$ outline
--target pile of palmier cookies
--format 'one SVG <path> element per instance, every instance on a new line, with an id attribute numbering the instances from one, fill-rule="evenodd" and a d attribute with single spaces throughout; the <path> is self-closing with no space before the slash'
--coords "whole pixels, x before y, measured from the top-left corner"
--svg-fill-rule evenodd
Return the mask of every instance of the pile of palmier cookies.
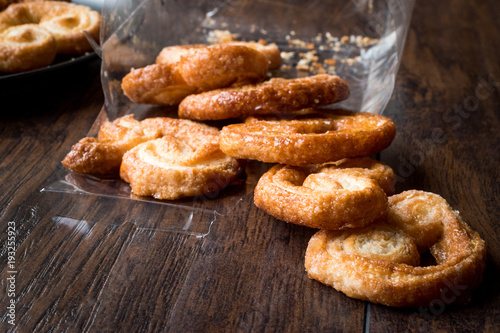
<path id="1" fill-rule="evenodd" d="M 170 200 L 220 191 L 237 179 L 244 169 L 244 162 L 249 159 L 275 164 L 259 179 L 254 192 L 255 205 L 280 220 L 321 230 L 310 239 L 306 253 L 305 266 L 309 276 L 352 297 L 392 306 L 428 306 L 446 295 L 452 286 L 460 286 L 461 293 L 452 300 L 466 303 L 472 290 L 479 285 L 485 266 L 486 247 L 480 236 L 467 225 L 442 197 L 432 193 L 413 190 L 394 195 L 396 178 L 390 167 L 367 156 L 376 154 L 391 144 L 396 132 L 393 121 L 381 115 L 325 107 L 349 98 L 349 85 L 337 76 L 324 74 L 292 79 L 268 78 L 268 72 L 281 66 L 280 51 L 276 45 L 263 42 L 231 42 L 211 45 L 170 46 L 162 50 L 154 64 L 132 70 L 122 80 L 123 93 L 136 103 L 164 105 L 178 105 L 178 118 L 156 117 L 140 121 L 129 115 L 103 124 L 96 138 L 90 137 L 80 140 L 62 161 L 65 167 L 75 172 L 100 176 L 119 176 L 129 183 L 134 194 Z M 221 119 L 245 119 L 217 129 L 199 121 Z M 436 261 L 430 265 L 420 265 L 421 255 L 429 251 Z"/>
<path id="2" fill-rule="evenodd" d="M 58 55 L 71 57 L 85 54 L 93 49 L 88 41 L 87 36 L 97 41 L 99 36 L 101 16 L 98 12 L 86 6 L 60 1 L 43 1 L 27 0 L 11 4 L 12 0 L 0 1 L 0 52 L 0 73 L 18 73 L 41 68 L 52 64 Z"/>

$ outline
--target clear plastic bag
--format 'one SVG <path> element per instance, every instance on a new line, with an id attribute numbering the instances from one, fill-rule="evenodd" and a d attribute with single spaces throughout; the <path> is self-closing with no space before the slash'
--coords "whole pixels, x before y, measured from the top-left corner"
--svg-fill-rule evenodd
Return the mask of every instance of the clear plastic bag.
<path id="1" fill-rule="evenodd" d="M 134 114 L 138 120 L 154 116 L 177 116 L 176 107 L 163 107 L 135 104 L 124 95 L 121 89 L 121 80 L 130 70 L 152 64 L 163 47 L 182 44 L 212 43 L 230 39 L 248 41 L 263 40 L 276 43 L 282 52 L 283 66 L 271 75 L 290 78 L 322 73 L 337 74 L 349 83 L 352 96 L 336 106 L 373 113 L 382 113 L 391 96 L 415 0 L 347 0 L 327 1 L 233 0 L 217 1 L 189 0 L 185 1 L 167 0 L 104 0 L 102 9 L 101 42 L 102 62 L 101 74 L 105 100 L 104 108 L 88 135 L 94 136 L 104 119 L 113 120 L 127 114 Z M 251 193 L 260 175 L 266 170 L 266 166 L 257 162 L 247 165 L 246 179 L 213 197 L 195 198 L 169 202 L 131 196 L 127 183 L 118 180 L 106 181 L 61 171 L 58 179 L 43 190 L 62 192 L 109 196 L 144 201 L 173 209 L 208 212 L 224 215 L 230 213 L 242 198 Z M 182 232 L 186 232 L 186 225 L 172 222 L 169 226 L 168 221 L 157 228 Z"/>
<path id="2" fill-rule="evenodd" d="M 374 113 L 382 113 L 391 95 L 403 48 L 414 2 L 405 0 L 282 1 L 248 1 L 242 0 L 210 1 L 175 1 L 105 0 L 103 10 L 102 48 L 103 52 L 102 77 L 108 115 L 112 118 L 120 116 L 125 112 L 141 113 L 152 108 L 131 103 L 122 93 L 120 87 L 121 80 L 131 69 L 145 66 L 154 62 L 162 47 L 181 44 L 211 43 L 217 40 L 231 38 L 248 41 L 261 39 L 277 43 L 286 58 L 284 63 L 291 67 L 279 71 L 274 75 L 284 77 L 294 77 L 308 75 L 323 71 L 338 75 L 349 82 L 351 97 L 341 105 L 347 108 Z M 311 70 L 297 70 L 297 64 L 308 66 Z"/>

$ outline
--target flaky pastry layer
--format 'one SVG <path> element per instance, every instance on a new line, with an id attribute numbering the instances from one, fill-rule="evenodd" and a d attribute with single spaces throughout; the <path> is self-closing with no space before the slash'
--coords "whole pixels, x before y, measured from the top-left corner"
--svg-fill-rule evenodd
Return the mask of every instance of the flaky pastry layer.
<path id="1" fill-rule="evenodd" d="M 363 159 L 350 161 L 346 159 L 336 164 L 312 165 L 301 167 L 295 167 L 283 165 L 275 165 L 260 178 L 254 192 L 254 199 L 255 205 L 275 217 L 284 221 L 314 228 L 329 229 L 335 230 L 365 226 L 387 215 L 387 197 L 379 182 L 385 184 L 388 178 L 395 179 L 394 174 L 390 168 L 375 161 L 370 162 Z M 349 167 L 341 165 L 349 163 Z"/>
<path id="2" fill-rule="evenodd" d="M 347 83 L 336 75 L 319 74 L 314 76 L 292 79 L 274 78 L 260 84 L 214 90 L 189 96 L 179 105 L 179 117 L 197 120 L 213 120 L 244 117 L 256 115 L 288 113 L 310 107 L 324 106 L 339 102 L 349 97 L 349 89 Z"/>
<path id="3" fill-rule="evenodd" d="M 158 105 L 177 105 L 188 95 L 198 92 L 198 89 L 187 84 L 175 64 L 153 64 L 133 70 L 122 79 L 121 87 L 125 95 L 131 100 L 136 103 Z"/>
<path id="4" fill-rule="evenodd" d="M 56 41 L 49 32 L 35 24 L 24 24 L 24 25 L 9 27 L 0 33 L 0 72 L 16 73 L 48 66 L 53 62 L 57 54 Z"/>
<path id="5" fill-rule="evenodd" d="M 18 26 L 26 24 L 36 24 L 50 33 L 56 41 L 57 54 L 81 54 L 92 49 L 84 32 L 87 32 L 94 40 L 99 40 L 100 20 L 100 14 L 89 7 L 70 3 L 55 1 L 44 1 L 42 2 L 29 2 L 10 5 L 6 10 L 0 13 L 0 32 L 5 30 L 13 26 Z"/>
<path id="6" fill-rule="evenodd" d="M 259 82 L 265 78 L 269 66 L 267 58 L 261 53 L 252 48 L 240 45 L 218 44 L 205 47 L 196 43 L 195 45 L 175 46 L 164 48 L 157 58 L 157 63 L 133 70 L 123 78 L 121 86 L 124 93 L 131 100 L 137 103 L 159 105 L 177 105 L 187 96 L 204 91 L 228 86 Z"/>
<path id="7" fill-rule="evenodd" d="M 220 144 L 223 151 L 230 156 L 242 159 L 253 159 L 265 162 L 293 165 L 297 166 L 311 164 L 316 164 L 339 160 L 348 157 L 355 157 L 374 154 L 389 146 L 395 136 L 396 130 L 392 120 L 381 115 L 343 110 L 312 108 L 289 114 L 272 117 L 272 116 L 249 117 L 244 123 L 225 126 L 221 132 Z"/>
<path id="8" fill-rule="evenodd" d="M 213 193 L 226 187 L 242 172 L 242 167 L 239 161 L 224 154 L 216 147 L 207 144 L 197 145 L 188 138 L 181 140 L 170 135 L 165 137 L 143 143 L 125 153 L 121 166 L 120 175 L 131 187 L 134 194 L 142 196 L 153 196 L 154 198 L 171 200 L 186 197 Z"/>
<path id="9" fill-rule="evenodd" d="M 89 174 L 99 176 L 118 176 L 120 166 L 124 153 L 140 143 L 158 138 L 162 136 L 161 130 L 155 126 L 150 126 L 148 122 L 141 122 L 135 119 L 133 114 L 118 118 L 112 122 L 107 121 L 100 127 L 97 138 L 89 137 L 81 139 L 79 142 L 72 146 L 71 150 L 63 159 L 62 164 L 68 169 L 81 174 Z"/>
<path id="10" fill-rule="evenodd" d="M 428 306 L 434 301 L 439 301 L 449 304 L 453 302 L 468 302 L 472 290 L 479 285 L 485 268 L 486 252 L 485 244 L 477 232 L 473 231 L 448 204 L 443 198 L 435 194 L 421 191 L 412 190 L 390 197 L 388 218 L 372 228 L 346 231 L 320 231 L 313 236 L 309 242 L 306 253 L 305 264 L 309 277 L 333 287 L 351 297 L 392 306 Z M 422 252 L 429 248 L 436 261 L 436 265 L 418 266 L 414 263 L 399 260 L 400 255 L 393 256 L 377 257 L 377 254 L 394 250 L 401 253 L 408 246 L 416 247 Z M 375 228 L 389 228 L 400 236 L 388 238 Z M 353 247 L 347 244 L 348 239 L 359 245 Z"/>
<path id="11" fill-rule="evenodd" d="M 264 81 L 268 71 L 269 63 L 266 57 L 258 51 L 247 46 L 226 44 L 216 44 L 203 48 L 198 48 L 190 49 L 186 54 L 181 56 L 178 65 L 183 78 L 188 85 L 204 91 L 226 87 L 232 85 L 240 85 Z"/>
<path id="12" fill-rule="evenodd" d="M 374 180 L 384 191 L 389 196 L 395 193 L 396 176 L 392 168 L 381 162 L 368 157 L 358 157 L 356 158 L 347 158 L 336 161 L 313 165 L 307 165 L 307 169 L 312 173 L 323 173 L 327 175 L 336 172 L 340 169 L 349 169 L 349 173 L 353 175 L 364 177 Z"/>

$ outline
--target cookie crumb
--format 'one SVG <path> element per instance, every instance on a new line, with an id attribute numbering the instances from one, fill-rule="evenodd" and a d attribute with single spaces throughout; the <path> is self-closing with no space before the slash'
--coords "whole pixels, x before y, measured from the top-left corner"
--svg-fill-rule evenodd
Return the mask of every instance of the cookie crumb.
<path id="1" fill-rule="evenodd" d="M 209 31 L 207 39 L 208 42 L 212 44 L 219 43 L 230 42 L 236 40 L 238 36 L 238 34 L 232 33 L 228 30 L 212 30 L 214 31 Z"/>

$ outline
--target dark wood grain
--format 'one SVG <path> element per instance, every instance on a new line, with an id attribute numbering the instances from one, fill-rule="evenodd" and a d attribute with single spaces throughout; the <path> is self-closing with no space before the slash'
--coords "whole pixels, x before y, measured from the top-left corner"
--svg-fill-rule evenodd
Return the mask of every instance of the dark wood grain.
<path id="1" fill-rule="evenodd" d="M 468 305 L 456 306 L 437 299 L 430 308 L 397 309 L 355 300 L 308 278 L 304 268 L 304 255 L 308 240 L 315 231 L 276 220 L 254 206 L 252 194 L 241 188 L 232 189 L 234 207 L 214 208 L 226 212 L 200 211 L 190 217 L 192 225 L 201 225 L 208 234 L 204 237 L 169 232 L 165 226 L 189 218 L 187 211 L 175 207 L 107 197 L 41 191 L 61 174 L 60 161 L 74 143 L 87 134 L 99 113 L 104 101 L 99 75 L 99 62 L 94 62 L 83 69 L 86 74 L 77 81 L 74 75 L 49 79 L 42 85 L 10 87 L 2 92 L 0 132 L 0 238 L 2 263 L 7 262 L 7 222 L 16 223 L 16 328 L 7 323 L 7 279 L 10 275 L 5 264 L 0 268 L 1 330 L 15 332 L 222 332 L 246 331 L 325 332 L 423 332 L 434 331 L 459 332 L 496 332 L 500 318 L 500 302 L 498 278 L 500 274 L 500 184 L 500 66 L 497 49 L 500 39 L 499 6 L 497 1 L 423 1 L 417 2 L 394 92 L 384 114 L 394 119 L 398 133 L 392 145 L 380 154 L 380 159 L 393 167 L 398 176 L 397 190 L 418 189 L 441 194 L 487 242 L 488 256 L 483 282 Z M 248 184 L 252 184 L 257 175 L 249 175 Z"/>
<path id="2" fill-rule="evenodd" d="M 425 2 L 417 3 L 394 96 L 387 110 L 387 115 L 395 119 L 398 131 L 397 137 L 392 146 L 382 154 L 382 159 L 395 168 L 400 177 L 397 190 L 416 188 L 441 194 L 486 241 L 488 252 L 487 268 L 483 282 L 467 306 L 450 306 L 443 300 L 437 300 L 428 308 L 399 310 L 370 304 L 370 330 L 375 332 L 432 331 L 462 332 L 497 331 L 500 313 L 498 276 L 500 272 L 500 246 L 498 236 L 500 232 L 499 197 L 500 134 L 500 67 L 498 61 L 492 56 L 494 41 L 500 41 L 500 25 L 494 13 L 499 13 L 500 6 L 493 2 L 459 2 L 452 3 L 441 2 L 429 7 Z"/>

